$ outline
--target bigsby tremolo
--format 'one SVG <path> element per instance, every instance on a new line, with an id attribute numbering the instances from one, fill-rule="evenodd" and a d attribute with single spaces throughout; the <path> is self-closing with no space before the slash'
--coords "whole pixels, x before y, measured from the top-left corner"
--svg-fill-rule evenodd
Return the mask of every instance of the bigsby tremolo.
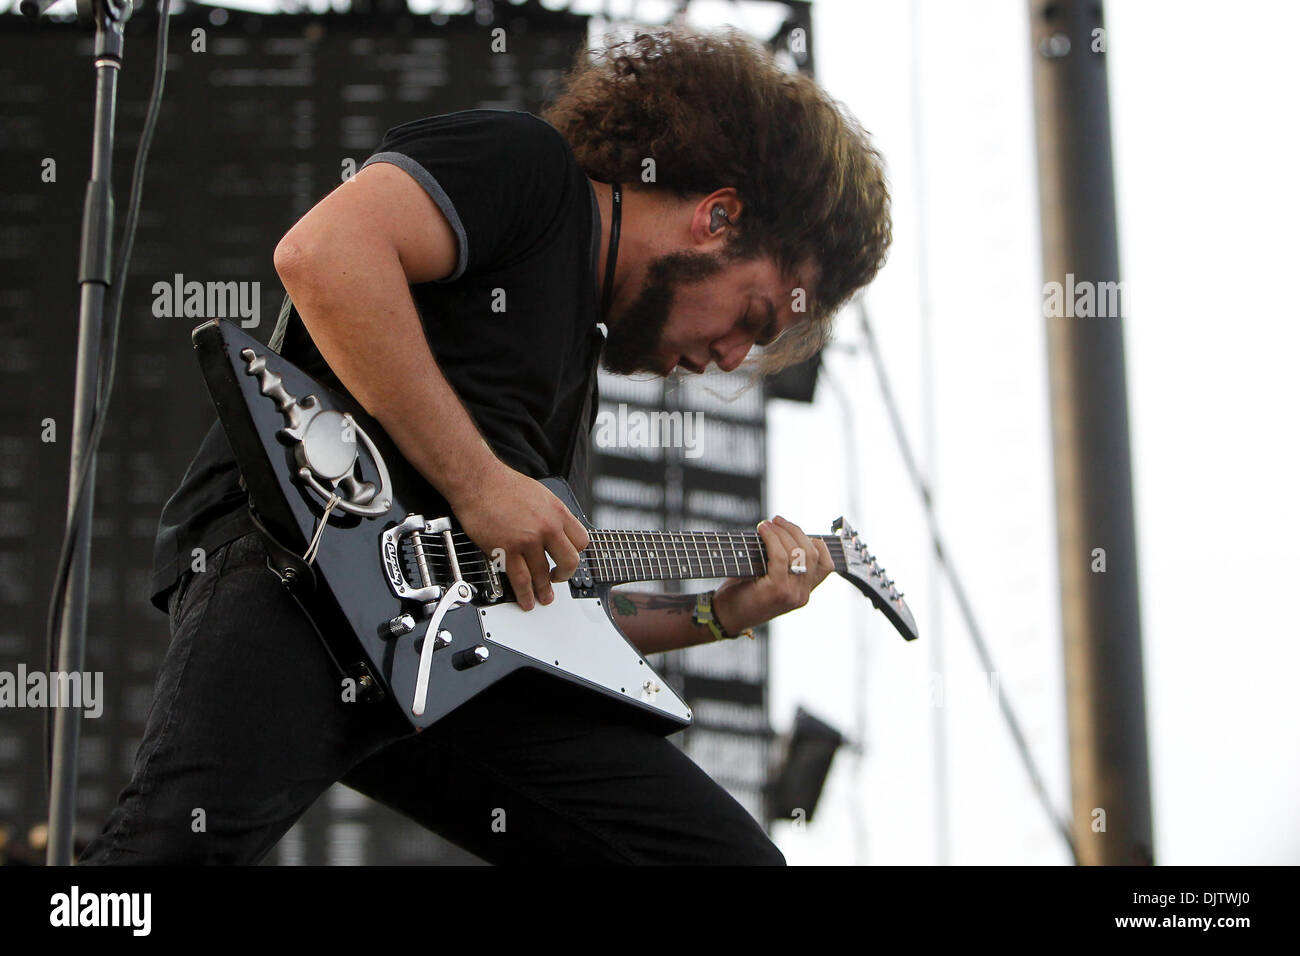
<path id="1" fill-rule="evenodd" d="M 476 589 L 464 580 L 454 545 L 451 522 L 448 518 L 426 519 L 421 515 L 408 515 L 406 519 L 381 534 L 381 549 L 385 571 L 391 588 L 400 599 L 418 603 L 421 621 L 412 614 L 402 614 L 387 623 L 388 632 L 396 638 L 423 627 L 416 640 L 423 640 L 416 685 L 410 711 L 416 716 L 422 716 L 426 708 L 433 654 L 452 644 L 452 633 L 441 628 L 442 620 L 450 610 L 473 601 Z M 446 550 L 451 580 L 444 586 L 436 582 L 430 560 L 432 541 L 439 537 Z M 485 645 L 478 645 L 457 656 L 454 664 L 459 670 L 487 660 L 488 650 Z M 407 580 L 403 565 L 402 539 L 409 540 L 419 581 L 417 586 Z"/>

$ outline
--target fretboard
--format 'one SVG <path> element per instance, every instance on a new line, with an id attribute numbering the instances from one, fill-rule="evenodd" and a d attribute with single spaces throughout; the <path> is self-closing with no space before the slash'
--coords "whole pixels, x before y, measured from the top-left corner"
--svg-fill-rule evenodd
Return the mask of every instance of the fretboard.
<path id="1" fill-rule="evenodd" d="M 595 530 L 589 532 L 589 545 L 582 555 L 596 582 L 610 585 L 640 581 L 764 576 L 767 572 L 768 558 L 765 544 L 757 532 L 678 532 Z M 842 540 L 834 535 L 813 535 L 826 543 L 837 571 L 844 571 L 845 563 Z"/>

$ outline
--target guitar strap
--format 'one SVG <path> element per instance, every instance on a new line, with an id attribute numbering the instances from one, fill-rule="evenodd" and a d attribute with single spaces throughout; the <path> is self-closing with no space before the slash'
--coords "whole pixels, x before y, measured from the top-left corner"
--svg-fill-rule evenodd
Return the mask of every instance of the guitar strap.
<path id="1" fill-rule="evenodd" d="M 560 473 L 566 478 L 585 511 L 589 510 L 591 491 L 588 467 L 590 431 L 594 424 L 598 409 L 598 368 L 604 335 L 594 328 L 591 332 L 594 355 L 589 366 L 585 397 L 577 418 Z"/>
<path id="2" fill-rule="evenodd" d="M 598 395 L 598 366 L 607 333 L 605 324 L 598 321 L 589 332 L 593 357 L 588 371 L 587 390 L 565 457 L 561 473 L 567 480 L 585 511 L 590 510 L 591 490 L 589 471 L 589 435 L 597 417 Z M 615 272 L 621 228 L 621 184 L 614 182 L 611 186 L 611 224 L 607 260 L 600 306 L 600 315 L 602 319 L 608 314 Z M 599 248 L 602 231 L 599 206 L 594 188 L 589 185 L 591 203 L 592 241 L 590 255 L 590 263 L 593 274 L 598 271 Z"/>
<path id="3" fill-rule="evenodd" d="M 276 325 L 268 342 L 268 348 L 278 354 L 283 344 L 293 306 L 290 297 L 286 292 L 278 317 Z"/>

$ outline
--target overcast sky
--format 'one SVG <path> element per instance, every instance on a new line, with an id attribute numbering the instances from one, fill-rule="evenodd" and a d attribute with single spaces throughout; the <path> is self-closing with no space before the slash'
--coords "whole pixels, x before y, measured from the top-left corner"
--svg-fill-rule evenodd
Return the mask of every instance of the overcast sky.
<path id="1" fill-rule="evenodd" d="M 1157 857 L 1163 864 L 1300 863 L 1300 722 L 1295 701 L 1300 629 L 1288 599 L 1298 575 L 1297 361 L 1300 311 L 1286 284 L 1299 253 L 1294 38 L 1300 34 L 1300 6 L 1281 3 L 1220 4 L 1143 0 L 1106 5 L 1123 277 L 1130 293 L 1126 334 Z M 1068 797 L 1037 205 L 1026 3 L 996 0 L 912 3 L 824 0 L 814 7 L 819 79 L 871 129 L 889 161 L 895 201 L 894 255 L 867 297 L 913 440 L 934 477 L 941 526 L 997 661 L 1000 688 L 1020 711 L 1031 745 L 1062 811 Z M 907 646 L 845 586 L 828 582 L 814 604 L 776 629 L 773 718 L 782 727 L 800 701 L 847 731 L 866 707 L 865 759 L 838 760 L 813 825 L 778 839 L 791 862 L 1066 862 L 1067 856 L 1036 801 L 989 699 L 969 640 L 946 591 L 936 589 L 922 545 L 925 526 L 877 400 L 876 383 L 865 355 L 838 354 L 830 366 L 856 399 L 862 524 L 916 610 L 924 641 Z M 805 524 L 823 523 L 849 494 L 845 472 L 815 465 L 837 457 L 842 417 L 833 395 L 823 388 L 811 410 L 777 402 L 771 417 L 771 505 Z M 942 711 L 929 706 L 937 643 L 949 691 Z M 935 717 L 946 726 L 946 788 L 935 771 Z M 869 618 L 865 644 L 842 621 L 855 611 Z M 866 647 L 865 681 L 855 682 L 854 653 Z M 945 804 L 949 829 L 944 856 L 936 819 Z M 926 394 L 931 402 L 932 455 L 926 456 Z"/>

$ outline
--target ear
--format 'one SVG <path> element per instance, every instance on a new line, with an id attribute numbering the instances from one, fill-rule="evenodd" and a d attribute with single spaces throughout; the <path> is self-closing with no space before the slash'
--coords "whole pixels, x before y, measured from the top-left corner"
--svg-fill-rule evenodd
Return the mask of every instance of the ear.
<path id="1" fill-rule="evenodd" d="M 706 247 L 700 251 L 713 251 L 713 247 L 719 247 L 727 241 L 727 229 L 736 224 L 744 207 L 734 188 L 726 187 L 700 199 L 691 208 L 690 235 L 694 245 Z"/>

